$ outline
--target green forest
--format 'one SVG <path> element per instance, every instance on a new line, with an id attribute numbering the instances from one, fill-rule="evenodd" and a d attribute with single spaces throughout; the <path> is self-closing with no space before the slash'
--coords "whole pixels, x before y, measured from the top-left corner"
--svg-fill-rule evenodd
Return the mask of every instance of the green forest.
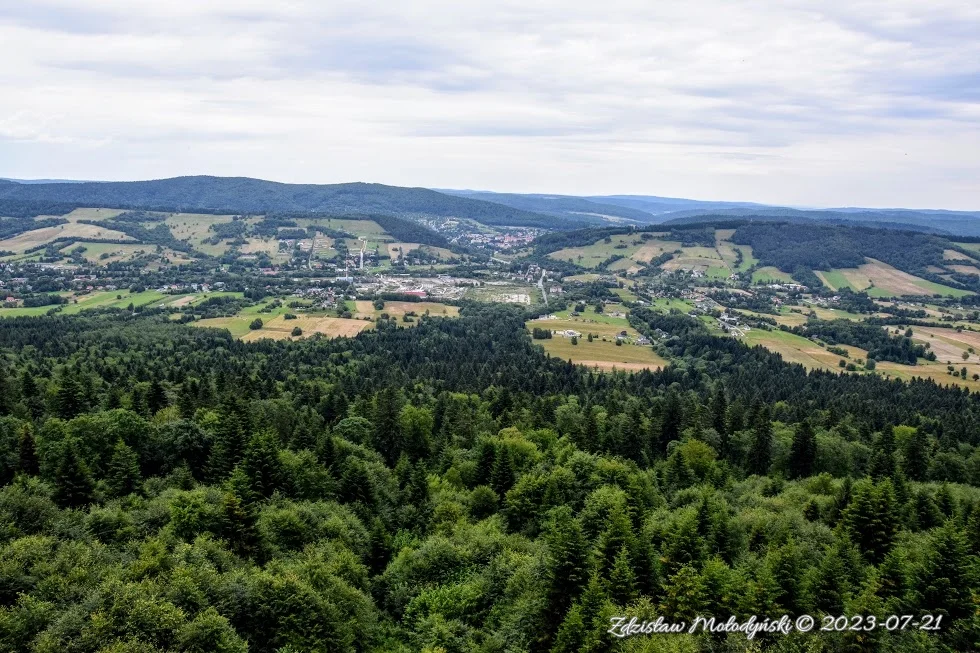
<path id="1" fill-rule="evenodd" d="M 411 330 L 388 323 L 352 339 L 243 343 L 218 330 L 185 327 L 152 312 L 6 319 L 0 322 L 0 651 L 127 653 L 131 652 L 468 651 L 967 651 L 980 644 L 976 581 L 980 572 L 980 404 L 975 394 L 934 384 L 806 370 L 762 349 L 710 335 L 695 320 L 636 308 L 629 320 L 641 333 L 669 332 L 664 348 L 675 364 L 659 372 L 599 374 L 546 355 L 525 330 L 521 308 L 466 304 L 459 319 L 423 317 Z M 777 617 L 781 615 L 935 614 L 943 628 L 778 634 L 653 635 L 619 640 L 606 633 L 614 616 L 690 620 L 696 615 Z"/>

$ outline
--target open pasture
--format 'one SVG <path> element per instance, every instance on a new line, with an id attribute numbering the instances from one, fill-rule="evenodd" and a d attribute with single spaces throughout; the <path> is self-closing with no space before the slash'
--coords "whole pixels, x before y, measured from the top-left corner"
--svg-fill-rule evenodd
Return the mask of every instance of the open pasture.
<path id="1" fill-rule="evenodd" d="M 41 246 L 51 241 L 62 238 L 71 237 L 86 239 L 134 240 L 122 232 L 93 225 L 74 222 L 37 229 L 25 232 L 4 240 L 0 241 L 0 250 L 5 250 L 17 253 L 22 253 L 31 248 Z"/>

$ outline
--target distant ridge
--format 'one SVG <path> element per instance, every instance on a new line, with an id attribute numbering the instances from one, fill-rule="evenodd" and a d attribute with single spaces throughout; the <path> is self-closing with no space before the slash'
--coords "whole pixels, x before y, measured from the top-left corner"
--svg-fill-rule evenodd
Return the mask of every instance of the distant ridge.
<path id="1" fill-rule="evenodd" d="M 167 210 L 218 210 L 239 213 L 298 212 L 371 213 L 411 217 L 464 217 L 490 225 L 530 226 L 556 229 L 581 227 L 601 220 L 587 216 L 576 219 L 560 218 L 485 201 L 450 195 L 423 188 L 409 188 L 357 182 L 325 185 L 307 184 L 288 184 L 241 177 L 189 176 L 149 181 L 119 182 L 40 183 L 7 183 L 0 185 L 0 200 L 27 202 L 55 202 L 80 205 Z"/>

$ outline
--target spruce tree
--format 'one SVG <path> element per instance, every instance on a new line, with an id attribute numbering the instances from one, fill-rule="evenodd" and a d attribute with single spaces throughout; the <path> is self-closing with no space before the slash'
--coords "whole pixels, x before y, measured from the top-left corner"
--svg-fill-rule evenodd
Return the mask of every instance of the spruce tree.
<path id="1" fill-rule="evenodd" d="M 622 546 L 616 555 L 611 569 L 609 573 L 609 597 L 618 606 L 627 606 L 637 598 L 637 580 L 633 568 L 630 555 L 627 546 Z"/>
<path id="2" fill-rule="evenodd" d="M 763 476 L 767 474 L 772 462 L 772 445 L 773 437 L 772 426 L 767 408 L 763 408 L 757 415 L 753 429 L 752 440 L 749 453 L 748 468 L 749 473 Z"/>
<path id="3" fill-rule="evenodd" d="M 883 429 L 876 440 L 873 449 L 869 465 L 869 472 L 872 478 L 879 480 L 893 477 L 896 473 L 895 450 L 895 444 L 893 428 L 889 426 Z"/>
<path id="4" fill-rule="evenodd" d="M 945 526 L 937 531 L 926 561 L 918 580 L 918 609 L 925 612 L 944 615 L 951 625 L 974 614 L 975 609 L 972 599 L 970 560 L 966 541 L 962 534 L 952 522 L 948 522 Z"/>
<path id="5" fill-rule="evenodd" d="M 78 381 L 73 374 L 65 373 L 62 378 L 56 394 L 56 401 L 58 416 L 66 420 L 74 417 L 87 410 L 87 403 L 83 386 Z"/>
<path id="6" fill-rule="evenodd" d="M 928 436 L 921 428 L 917 428 L 913 434 L 906 443 L 903 449 L 902 469 L 909 480 L 922 482 L 926 480 L 930 460 Z"/>
<path id="7" fill-rule="evenodd" d="M 275 436 L 269 432 L 263 432 L 252 437 L 245 450 L 240 465 L 241 469 L 248 480 L 249 489 L 255 496 L 268 498 L 278 489 L 282 487 L 285 479 L 285 471 L 279 459 L 279 450 Z"/>
<path id="8" fill-rule="evenodd" d="M 69 440 L 64 442 L 61 454 L 56 468 L 54 481 L 55 485 L 54 499 L 61 506 L 67 508 L 78 508 L 87 504 L 92 500 L 94 491 L 94 484 L 88 467 L 79 455 L 75 441 Z"/>
<path id="9" fill-rule="evenodd" d="M 26 422 L 21 428 L 19 436 L 18 468 L 20 472 L 29 475 L 34 476 L 39 473 L 39 462 L 36 450 L 36 445 L 32 427 Z"/>
<path id="10" fill-rule="evenodd" d="M 490 480 L 490 484 L 492 488 L 499 496 L 503 497 L 513 486 L 516 479 L 515 465 L 509 445 L 501 445 L 495 461 Z"/>
<path id="11" fill-rule="evenodd" d="M 810 476 L 813 472 L 816 455 L 816 438 L 810 422 L 806 420 L 797 425 L 791 447 L 789 463 L 789 470 L 792 478 L 802 478 Z"/>
<path id="12" fill-rule="evenodd" d="M 551 623 L 557 623 L 581 593 L 588 579 L 587 559 L 588 547 L 580 522 L 574 517 L 571 509 L 567 506 L 561 506 L 552 510 L 544 537 L 548 550 L 546 559 L 548 618 Z"/>
<path id="13" fill-rule="evenodd" d="M 108 468 L 106 479 L 106 486 L 111 496 L 116 497 L 126 496 L 136 492 L 142 479 L 137 454 L 120 439 L 115 446 Z"/>

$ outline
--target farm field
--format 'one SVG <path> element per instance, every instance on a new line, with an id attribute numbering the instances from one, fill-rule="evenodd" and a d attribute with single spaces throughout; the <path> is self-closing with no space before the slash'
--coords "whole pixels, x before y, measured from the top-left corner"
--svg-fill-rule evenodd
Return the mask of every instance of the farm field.
<path id="1" fill-rule="evenodd" d="M 69 223 L 28 231 L 4 240 L 0 240 L 0 249 L 17 253 L 23 253 L 28 249 L 43 245 L 53 240 L 68 237 L 122 240 L 134 240 L 122 232 L 92 225 L 73 222 Z"/>
<path id="2" fill-rule="evenodd" d="M 822 369 L 836 371 L 840 371 L 839 362 L 842 357 L 830 352 L 804 337 L 778 330 L 767 331 L 760 329 L 752 329 L 739 339 L 749 346 L 760 345 L 771 351 L 778 353 L 788 362 L 801 364 L 808 369 Z M 849 361 L 866 358 L 866 351 L 855 347 L 842 345 L 841 347 L 849 351 L 850 357 Z"/>
<path id="3" fill-rule="evenodd" d="M 81 246 L 86 250 L 82 255 L 86 260 L 95 263 L 106 264 L 114 262 L 129 260 L 140 254 L 151 252 L 155 252 L 155 245 L 140 244 L 93 243 L 89 242 L 74 242 L 60 249 L 60 252 L 67 255 L 75 248 Z"/>
<path id="4" fill-rule="evenodd" d="M 331 338 L 340 337 L 352 337 L 364 330 L 372 327 L 371 322 L 364 320 L 350 319 L 328 316 L 300 315 L 296 319 L 286 320 L 282 314 L 264 322 L 262 329 L 255 330 L 248 329 L 243 335 L 239 336 L 241 340 L 249 342 L 267 338 L 278 340 L 286 339 L 295 340 L 310 336 L 319 333 Z M 291 336 L 292 330 L 298 326 L 304 333 L 300 336 Z"/>
<path id="5" fill-rule="evenodd" d="M 233 216 L 229 215 L 196 214 L 186 213 L 177 213 L 169 216 L 164 222 L 170 229 L 176 239 L 188 241 L 196 250 L 211 255 L 220 255 L 227 251 L 230 241 L 224 239 L 217 244 L 205 244 L 203 241 L 214 236 L 214 232 L 209 229 L 212 224 L 230 222 Z"/>
<path id="6" fill-rule="evenodd" d="M 590 343 L 581 338 L 576 345 L 571 345 L 570 339 L 562 338 L 551 338 L 553 339 L 534 342 L 543 345 L 546 352 L 553 356 L 592 368 L 597 368 L 604 371 L 633 371 L 645 369 L 656 370 L 664 367 L 669 363 L 662 358 L 649 346 L 629 345 L 616 346 L 614 342 L 595 340 Z"/>
<path id="7" fill-rule="evenodd" d="M 59 314 L 71 315 L 87 310 L 102 308 L 127 308 L 131 303 L 135 306 L 141 306 L 149 304 L 168 296 L 156 291 L 146 291 L 139 293 L 130 293 L 126 291 L 106 291 L 80 295 L 73 295 L 69 293 L 60 293 L 70 298 L 69 303 L 56 306 L 32 307 L 0 308 L 0 317 L 10 317 L 43 315 L 53 308 L 60 308 Z"/>
<path id="8" fill-rule="evenodd" d="M 686 300 L 667 298 L 656 298 L 651 302 L 650 307 L 665 313 L 669 313 L 673 308 L 686 314 L 694 309 L 694 304 Z"/>
<path id="9" fill-rule="evenodd" d="M 354 317 L 359 318 L 368 317 L 376 320 L 382 313 L 386 313 L 391 317 L 400 318 L 411 311 L 420 316 L 427 312 L 431 316 L 457 317 L 459 313 L 459 307 L 433 302 L 385 301 L 383 310 L 374 309 L 373 302 L 366 300 L 359 300 L 354 302 L 355 306 Z"/>
<path id="10" fill-rule="evenodd" d="M 603 239 L 591 245 L 567 248 L 550 253 L 548 257 L 556 260 L 569 261 L 586 268 L 594 268 L 615 254 L 630 258 L 644 246 L 637 235 L 622 234 L 611 236 L 608 244 Z M 651 258 L 657 254 L 651 254 L 646 260 Z"/>
<path id="11" fill-rule="evenodd" d="M 818 272 L 819 276 L 833 289 L 848 287 L 855 291 L 865 290 L 870 296 L 879 298 L 906 295 L 928 295 L 939 294 L 961 297 L 972 293 L 948 287 L 908 274 L 880 261 L 868 258 L 869 262 L 857 268 L 846 268 Z"/>
<path id="12" fill-rule="evenodd" d="M 790 283 L 793 281 L 791 275 L 782 271 L 775 267 L 770 266 L 766 266 L 757 269 L 752 275 L 752 283 Z"/>

